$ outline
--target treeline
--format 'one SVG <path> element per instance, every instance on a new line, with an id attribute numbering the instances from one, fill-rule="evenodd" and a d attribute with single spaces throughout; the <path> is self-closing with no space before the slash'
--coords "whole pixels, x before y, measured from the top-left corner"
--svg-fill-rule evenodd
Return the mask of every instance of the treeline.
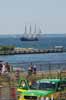
<path id="1" fill-rule="evenodd" d="M 10 51 L 14 50 L 15 46 L 0 46 L 0 51 Z"/>

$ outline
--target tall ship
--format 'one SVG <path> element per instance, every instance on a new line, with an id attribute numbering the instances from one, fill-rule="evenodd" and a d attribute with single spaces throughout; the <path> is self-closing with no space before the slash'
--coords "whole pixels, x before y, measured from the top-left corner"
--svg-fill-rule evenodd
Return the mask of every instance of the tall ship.
<path id="1" fill-rule="evenodd" d="M 36 25 L 35 23 L 35 28 L 33 34 L 32 31 L 31 24 L 29 28 L 29 32 L 28 34 L 26 24 L 25 26 L 25 30 L 24 35 L 19 39 L 22 41 L 38 41 L 39 40 L 38 35 L 36 31 Z"/>

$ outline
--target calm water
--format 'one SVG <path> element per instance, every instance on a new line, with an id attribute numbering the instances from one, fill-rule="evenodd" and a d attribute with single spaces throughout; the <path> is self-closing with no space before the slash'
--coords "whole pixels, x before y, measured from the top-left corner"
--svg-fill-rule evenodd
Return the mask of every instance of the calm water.
<path id="1" fill-rule="evenodd" d="M 24 67 L 25 70 L 27 70 L 30 63 L 32 62 L 34 64 L 39 64 L 37 66 L 38 68 L 36 69 L 41 70 L 48 70 L 49 68 L 50 63 L 51 65 L 53 70 L 57 70 L 60 69 L 58 70 L 62 69 L 66 69 L 66 53 L 51 53 L 47 54 L 30 54 L 22 55 L 24 54 L 19 55 L 15 55 L 5 56 L 0 56 L 0 60 L 2 60 L 6 62 L 8 62 L 14 66 L 15 67 Z M 61 66 L 58 65 L 59 63 L 60 65 Z"/>
<path id="2" fill-rule="evenodd" d="M 18 36 L 14 37 L 7 37 L 3 36 L 1 37 L 0 38 L 0 45 L 15 45 L 17 47 L 30 48 L 51 48 L 57 45 L 58 46 L 59 45 L 60 47 L 60 45 L 65 47 L 66 49 L 66 37 L 44 37 L 39 39 L 39 41 L 30 41 L 26 42 L 25 40 L 25 42 L 21 41 L 20 40 Z"/>
<path id="3" fill-rule="evenodd" d="M 56 63 L 61 62 L 65 62 L 66 60 L 66 53 L 48 53 L 46 54 L 28 54 L 24 55 L 26 54 L 13 55 L 4 56 L 0 56 L 0 60 L 7 61 L 10 63 L 17 63 L 30 62 L 34 62 L 32 61 L 36 62 L 34 61 L 39 62 L 37 61 L 42 62 L 40 61 L 48 62 L 52 62 L 50 63 L 55 62 Z"/>

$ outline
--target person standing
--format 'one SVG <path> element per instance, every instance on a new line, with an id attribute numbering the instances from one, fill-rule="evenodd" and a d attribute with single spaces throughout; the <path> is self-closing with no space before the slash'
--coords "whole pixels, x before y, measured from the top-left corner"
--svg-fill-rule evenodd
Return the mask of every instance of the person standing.
<path id="1" fill-rule="evenodd" d="M 7 61 L 5 64 L 5 66 L 7 70 L 7 72 L 10 72 L 10 66 Z"/>
<path id="2" fill-rule="evenodd" d="M 4 75 L 7 71 L 7 70 L 4 63 L 3 65 L 2 63 L 2 69 L 1 74 Z"/>
<path id="3" fill-rule="evenodd" d="M 36 74 L 36 67 L 37 67 L 34 63 L 33 69 L 33 73 Z"/>
<path id="4" fill-rule="evenodd" d="M 3 67 L 1 63 L 0 64 L 0 74 L 1 76 L 2 68 Z"/>
<path id="5" fill-rule="evenodd" d="M 11 77 L 10 72 L 10 67 L 8 63 L 3 63 L 2 66 L 3 64 L 2 71 L 2 76 L 3 74 L 5 78 L 6 77 L 9 82 Z"/>

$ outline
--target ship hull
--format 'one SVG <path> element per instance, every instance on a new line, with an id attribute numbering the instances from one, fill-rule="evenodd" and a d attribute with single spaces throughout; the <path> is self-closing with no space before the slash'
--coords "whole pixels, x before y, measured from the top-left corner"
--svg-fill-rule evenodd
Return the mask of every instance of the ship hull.
<path id="1" fill-rule="evenodd" d="M 21 37 L 20 40 L 23 41 L 38 41 L 38 38 L 27 38 Z"/>

